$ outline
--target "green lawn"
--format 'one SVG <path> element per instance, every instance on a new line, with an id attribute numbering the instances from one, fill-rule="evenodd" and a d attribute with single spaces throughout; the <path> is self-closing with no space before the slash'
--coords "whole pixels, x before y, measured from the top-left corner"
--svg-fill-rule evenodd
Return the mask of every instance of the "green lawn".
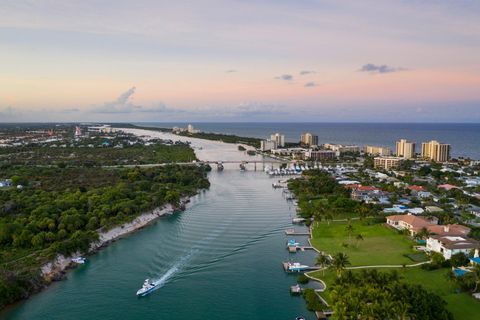
<path id="1" fill-rule="evenodd" d="M 411 264 L 416 263 L 404 255 L 409 254 L 416 253 L 413 249 L 414 242 L 406 236 L 386 227 L 382 224 L 368 224 L 364 221 L 355 220 L 351 222 L 354 228 L 350 238 L 346 229 L 347 222 L 315 222 L 311 243 L 317 249 L 333 255 L 338 252 L 342 252 L 347 254 L 352 266 L 377 265 L 396 265 Z M 362 234 L 363 240 L 355 240 L 357 234 Z M 343 244 L 347 244 L 346 248 Z"/>
<path id="2" fill-rule="evenodd" d="M 478 319 L 478 314 L 480 310 L 480 302 L 475 300 L 468 294 L 464 292 L 460 293 L 456 293 L 456 287 L 454 283 L 447 279 L 446 275 L 449 269 L 441 269 L 430 271 L 424 270 L 418 267 L 412 268 L 399 268 L 379 269 L 382 273 L 392 270 L 397 270 L 407 282 L 414 284 L 421 284 L 424 288 L 437 294 L 443 298 L 447 303 L 447 307 L 453 314 L 455 319 L 464 320 L 470 320 Z M 333 271 L 329 270 L 324 273 L 320 271 L 310 273 L 311 276 L 323 280 L 327 286 L 327 290 L 320 295 L 330 304 L 331 301 L 328 289 L 333 282 L 336 276 Z"/>

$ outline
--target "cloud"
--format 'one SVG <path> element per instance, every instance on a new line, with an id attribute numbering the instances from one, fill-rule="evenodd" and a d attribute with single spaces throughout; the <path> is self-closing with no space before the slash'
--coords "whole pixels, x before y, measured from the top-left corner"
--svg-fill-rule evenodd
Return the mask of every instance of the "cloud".
<path id="1" fill-rule="evenodd" d="M 406 70 L 405 68 L 396 68 L 386 65 L 377 65 L 370 63 L 363 65 L 359 71 L 361 72 L 378 73 L 388 73 Z"/>
<path id="2" fill-rule="evenodd" d="M 139 105 L 135 105 L 131 100 L 132 99 L 136 89 L 135 87 L 132 87 L 123 93 L 114 101 L 106 102 L 101 106 L 91 109 L 91 112 L 95 113 L 114 114 L 144 113 L 183 113 L 186 111 L 179 109 L 175 109 L 167 107 L 164 103 L 158 102 L 153 105 L 148 107 Z"/>
<path id="3" fill-rule="evenodd" d="M 230 69 L 225 71 L 227 73 L 234 73 L 238 72 L 238 71 L 234 69 Z"/>
<path id="4" fill-rule="evenodd" d="M 304 87 L 314 87 L 319 85 L 314 82 L 308 82 L 304 84 Z"/>
<path id="5" fill-rule="evenodd" d="M 298 73 L 301 75 L 315 74 L 316 72 L 317 71 L 309 70 L 303 70 Z"/>
<path id="6" fill-rule="evenodd" d="M 286 80 L 284 81 L 289 81 L 293 80 L 293 76 L 289 74 L 283 74 L 283 75 L 275 77 L 275 79 Z"/>
<path id="7" fill-rule="evenodd" d="M 136 89 L 135 87 L 132 87 L 126 91 L 119 96 L 116 100 L 112 101 L 106 102 L 101 106 L 94 108 L 92 111 L 96 113 L 131 113 L 137 111 L 139 111 L 142 107 L 133 104 L 130 99 L 134 94 Z"/>

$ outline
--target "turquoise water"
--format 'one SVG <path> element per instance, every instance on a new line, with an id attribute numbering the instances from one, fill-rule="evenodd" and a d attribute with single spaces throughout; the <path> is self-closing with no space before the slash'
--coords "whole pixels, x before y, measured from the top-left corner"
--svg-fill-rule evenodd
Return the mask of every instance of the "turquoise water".
<path id="1" fill-rule="evenodd" d="M 273 180 L 261 172 L 248 171 L 244 173 L 232 168 L 223 172 L 212 172 L 209 177 L 212 184 L 210 189 L 199 194 L 185 212 L 161 219 L 147 228 L 118 241 L 90 257 L 88 263 L 68 273 L 68 280 L 55 283 L 46 290 L 8 310 L 1 318 L 10 319 L 157 319 L 293 319 L 300 314 L 314 320 L 313 314 L 308 312 L 302 298 L 289 296 L 289 286 L 295 283 L 296 275 L 286 275 L 281 266 L 281 262 L 293 257 L 310 265 L 314 258 L 313 252 L 288 253 L 285 247 L 287 239 L 283 231 L 290 226 L 294 211 L 282 196 L 281 190 L 271 188 Z M 150 278 L 163 282 L 161 288 L 146 297 L 138 298 L 134 294 L 141 286 L 145 278 Z"/>

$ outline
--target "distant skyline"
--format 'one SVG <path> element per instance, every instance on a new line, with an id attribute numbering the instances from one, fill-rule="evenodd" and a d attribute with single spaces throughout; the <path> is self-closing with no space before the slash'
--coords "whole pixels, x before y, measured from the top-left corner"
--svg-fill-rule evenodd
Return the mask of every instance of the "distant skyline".
<path id="1" fill-rule="evenodd" d="M 276 122 L 480 122 L 480 1 L 434 1 L 274 0 L 162 1 L 146 0 L 64 1 L 2 0 L 0 7 L 0 122 L 65 121 L 142 122 Z"/>

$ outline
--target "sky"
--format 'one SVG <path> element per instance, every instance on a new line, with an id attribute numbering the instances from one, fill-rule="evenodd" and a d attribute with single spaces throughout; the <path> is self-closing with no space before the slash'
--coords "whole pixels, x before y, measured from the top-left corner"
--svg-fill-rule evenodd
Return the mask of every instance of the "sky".
<path id="1" fill-rule="evenodd" d="M 480 122 L 480 1 L 474 0 L 397 0 L 177 0 L 173 1 L 153 0 L 1 0 L 0 8 L 0 122 L 47 121 L 140 121 L 157 122 L 180 121 L 253 121 L 384 122 Z"/>

